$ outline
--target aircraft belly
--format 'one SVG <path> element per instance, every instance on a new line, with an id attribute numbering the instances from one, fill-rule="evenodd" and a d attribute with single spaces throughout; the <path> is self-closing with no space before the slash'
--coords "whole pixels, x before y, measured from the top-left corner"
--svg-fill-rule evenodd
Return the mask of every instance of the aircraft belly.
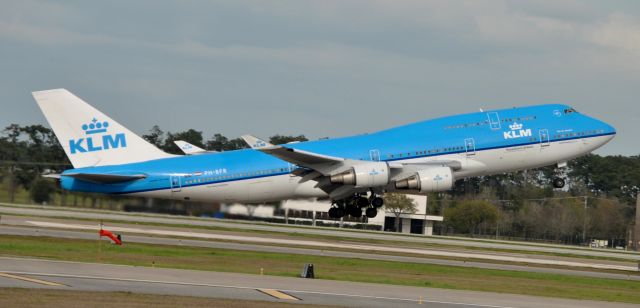
<path id="1" fill-rule="evenodd" d="M 546 146 L 539 144 L 517 147 L 480 151 L 471 159 L 477 162 L 477 164 L 469 163 L 459 172 L 454 175 L 458 178 L 480 176 L 529 169 L 552 165 L 561 162 L 570 160 L 588 153 L 596 149 L 612 139 L 608 136 L 593 137 L 587 142 L 576 140 L 569 142 L 553 142 Z"/>

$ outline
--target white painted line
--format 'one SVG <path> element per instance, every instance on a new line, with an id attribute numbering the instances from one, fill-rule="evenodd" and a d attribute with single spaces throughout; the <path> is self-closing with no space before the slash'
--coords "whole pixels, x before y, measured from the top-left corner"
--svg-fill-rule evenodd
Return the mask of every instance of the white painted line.
<path id="1" fill-rule="evenodd" d="M 71 278 L 82 279 L 103 280 L 127 282 L 149 283 L 156 284 L 165 284 L 187 286 L 193 286 L 250 290 L 269 289 L 264 287 L 225 285 L 215 284 L 197 283 L 170 281 L 147 280 L 143 279 L 120 278 L 96 276 L 74 275 L 64 274 L 28 272 L 10 271 L 3 271 L 7 273 L 22 275 L 44 276 L 48 277 Z M 415 299 L 388 297 L 356 294 L 338 293 L 298 290 L 291 290 L 279 289 L 284 292 L 306 294 L 312 294 L 347 297 L 375 299 L 410 302 L 420 302 L 420 299 Z M 517 308 L 512 306 L 502 306 L 478 304 L 457 302 L 435 301 L 422 299 L 422 303 L 430 303 L 477 307 L 496 308 Z"/>
<path id="2" fill-rule="evenodd" d="M 579 262 L 523 257 L 519 257 L 499 255 L 493 255 L 485 253 L 470 253 L 432 250 L 413 248 L 392 247 L 360 244 L 338 243 L 333 243 L 314 241 L 271 238 L 234 235 L 169 230 L 147 229 L 128 227 L 107 227 L 110 231 L 165 236 L 222 240 L 244 242 L 318 247 L 346 249 L 381 252 L 403 253 L 432 256 L 452 257 L 466 259 L 478 259 L 541 265 L 550 265 L 611 270 L 639 272 L 638 266 L 629 266 L 609 264 Z M 26 223 L 40 227 L 81 230 L 99 230 L 98 225 L 90 225 L 59 223 L 39 221 L 26 221 Z"/>

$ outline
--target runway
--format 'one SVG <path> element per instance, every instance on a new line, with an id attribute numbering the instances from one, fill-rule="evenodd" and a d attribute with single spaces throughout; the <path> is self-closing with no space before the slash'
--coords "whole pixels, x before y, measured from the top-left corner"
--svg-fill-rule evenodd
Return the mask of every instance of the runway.
<path id="1" fill-rule="evenodd" d="M 165 215 L 157 214 L 139 214 L 87 209 L 81 209 L 45 206 L 20 205 L 0 203 L 0 213 L 31 216 L 67 218 L 114 220 L 126 222 L 135 222 L 156 223 L 172 225 L 184 225 L 227 228 L 232 229 L 264 231 L 286 233 L 300 233 L 351 238 L 365 238 L 373 240 L 398 241 L 402 242 L 449 245 L 467 247 L 484 248 L 500 250 L 509 250 L 539 252 L 623 259 L 636 263 L 640 261 L 640 254 L 636 252 L 599 249 L 593 249 L 585 247 L 521 242 L 460 238 L 399 234 L 357 230 L 350 230 L 322 227 L 296 226 L 251 222 L 243 222 L 204 218 Z"/>
<path id="2" fill-rule="evenodd" d="M 0 257 L 0 287 L 44 288 L 95 291 L 122 291 L 140 293 L 161 294 L 274 301 L 294 303 L 365 307 L 420 306 L 425 303 L 429 307 L 564 307 L 636 307 L 632 305 L 617 303 L 574 300 L 481 292 L 437 289 L 310 279 L 199 271 L 141 267 L 101 264 Z"/>
<path id="3" fill-rule="evenodd" d="M 363 259 L 411 263 L 432 264 L 451 266 L 470 267 L 501 270 L 507 270 L 558 274 L 598 278 L 619 279 L 640 281 L 640 275 L 604 272 L 589 271 L 574 269 L 528 266 L 511 264 L 489 263 L 473 261 L 439 259 L 419 257 L 365 253 L 322 249 L 292 247 L 252 244 L 185 239 L 152 236 L 126 235 L 124 239 L 127 242 L 153 244 L 187 246 L 249 251 L 254 251 L 280 253 Z M 0 234 L 7 235 L 32 236 L 48 236 L 60 238 L 96 240 L 96 234 L 82 231 L 78 231 L 30 228 L 0 225 Z"/>
<path id="4" fill-rule="evenodd" d="M 368 259 L 389 261 L 446 265 L 560 274 L 604 278 L 632 280 L 640 280 L 637 265 L 624 262 L 561 257 L 487 252 L 461 251 L 431 248 L 409 248 L 401 246 L 390 246 L 334 241 L 302 240 L 298 238 L 280 237 L 268 235 L 256 236 L 247 236 L 248 232 L 237 234 L 215 230 L 139 225 L 124 223 L 109 223 L 104 226 L 110 230 L 124 235 L 125 241 L 151 244 L 174 245 L 285 253 Z M 84 221 L 4 215 L 0 221 L 0 234 L 40 236 L 44 234 L 55 237 L 94 240 L 99 226 Z M 592 271 L 593 269 L 612 270 L 617 272 Z"/>
<path id="5" fill-rule="evenodd" d="M 161 294 L 245 300 L 259 300 L 309 304 L 361 307 L 386 307 L 405 306 L 454 307 L 629 307 L 633 305 L 506 294 L 336 281 L 200 271 L 18 258 L 0 257 L 0 287 L 45 288 L 84 291 L 121 291 L 150 294 Z M 418 251 L 441 251 L 430 247 L 418 248 L 387 244 L 367 244 L 334 239 L 320 240 L 292 236 L 288 233 L 315 229 L 272 226 L 283 230 L 281 234 L 246 232 L 252 226 L 241 223 L 212 221 L 216 224 L 242 225 L 241 232 L 188 227 L 189 218 L 150 217 L 137 215 L 105 213 L 122 219 L 111 219 L 131 222 L 105 223 L 109 230 L 123 234 L 125 242 L 202 247 L 376 260 L 412 263 L 421 263 L 547 273 L 640 281 L 640 277 L 630 268 L 628 273 L 584 270 L 586 264 L 631 267 L 625 262 L 574 258 L 580 266 L 558 267 L 529 266 L 516 263 L 497 263 L 439 258 L 435 255 Z M 76 211 L 47 209 L 43 214 L 57 213 L 56 217 L 1 215 L 0 220 L 0 234 L 27 236 L 49 236 L 63 238 L 97 240 L 98 223 L 71 218 L 76 214 L 87 215 L 90 219 L 104 214 L 99 211 Z M 513 254 L 501 252 L 458 250 L 467 257 L 474 254 L 525 258 L 533 266 L 532 257 L 544 261 L 567 261 L 565 257 Z M 166 220 L 169 225 L 138 225 L 139 219 Z M 352 236 L 387 235 L 380 233 L 343 231 L 337 231 Z M 209 219 L 195 219 L 196 224 L 209 223 Z M 7 207 L 0 207 L 0 212 L 6 213 Z M 445 249 L 441 253 L 457 252 Z M 390 235 L 394 238 L 405 239 L 401 236 Z M 320 229 L 323 233 L 333 231 Z"/>

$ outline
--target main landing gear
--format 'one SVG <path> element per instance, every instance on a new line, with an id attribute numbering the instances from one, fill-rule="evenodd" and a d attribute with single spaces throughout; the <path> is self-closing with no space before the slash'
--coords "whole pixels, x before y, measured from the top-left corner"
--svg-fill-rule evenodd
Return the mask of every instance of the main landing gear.
<path id="1" fill-rule="evenodd" d="M 384 200 L 380 197 L 374 194 L 373 194 L 368 198 L 362 195 L 356 195 L 352 197 L 336 201 L 329 210 L 328 213 L 330 218 L 341 218 L 347 215 L 349 215 L 354 218 L 360 218 L 363 214 L 363 209 L 365 209 L 364 214 L 369 218 L 373 218 L 377 216 L 377 210 L 384 205 Z"/>

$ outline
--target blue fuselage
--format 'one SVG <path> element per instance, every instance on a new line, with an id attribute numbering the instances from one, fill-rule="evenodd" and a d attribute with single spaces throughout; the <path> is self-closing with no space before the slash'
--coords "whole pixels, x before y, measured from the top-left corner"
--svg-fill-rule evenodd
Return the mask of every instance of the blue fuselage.
<path id="1" fill-rule="evenodd" d="M 580 140 L 587 144 L 589 140 L 616 135 L 615 129 L 602 121 L 583 115 L 564 105 L 541 105 L 535 106 L 473 113 L 439 118 L 415 123 L 373 133 L 348 137 L 288 144 L 287 147 L 331 156 L 360 160 L 387 161 L 387 162 L 426 159 L 441 157 L 459 157 L 465 160 L 483 157 L 480 153 L 495 153 L 500 156 L 504 149 L 530 149 L 534 155 L 546 155 L 537 148 Z M 61 178 L 62 187 L 66 190 L 115 194 L 128 194 L 180 189 L 287 175 L 297 167 L 260 151 L 248 149 L 234 151 L 169 158 L 129 164 L 74 169 L 65 171 Z M 535 164 L 510 164 L 506 170 L 500 166 L 500 160 L 487 157 L 478 163 L 486 167 L 460 171 L 460 176 L 471 176 L 529 168 L 545 164 L 559 163 L 586 153 L 594 149 L 583 147 L 574 153 L 556 154 L 548 159 L 536 160 Z M 144 174 L 146 178 L 121 183 L 96 184 L 63 175 L 78 172 L 113 174 Z"/>

